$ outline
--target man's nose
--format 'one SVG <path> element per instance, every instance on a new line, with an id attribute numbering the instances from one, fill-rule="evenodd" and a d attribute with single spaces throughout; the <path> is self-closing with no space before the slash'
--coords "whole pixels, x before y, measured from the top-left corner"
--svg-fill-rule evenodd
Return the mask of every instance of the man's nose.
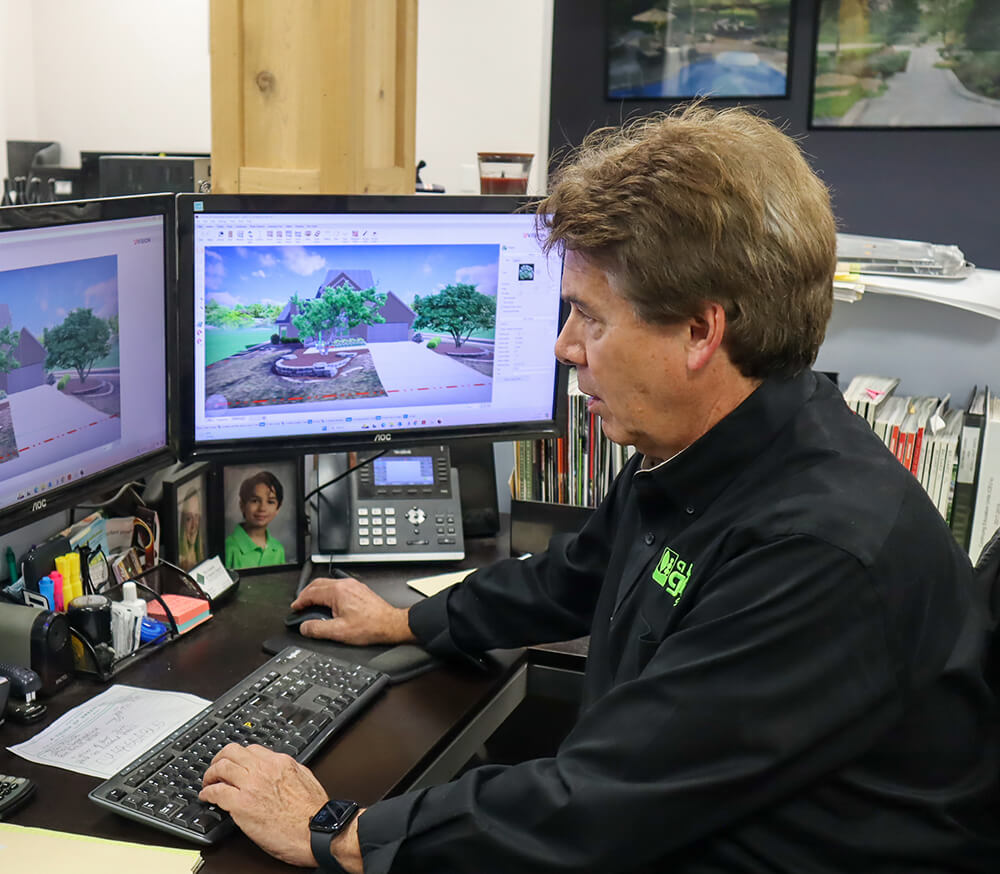
<path id="1" fill-rule="evenodd" d="M 568 319 L 560 331 L 554 346 L 554 352 L 557 359 L 564 365 L 577 366 L 585 362 L 582 345 L 574 337 Z"/>

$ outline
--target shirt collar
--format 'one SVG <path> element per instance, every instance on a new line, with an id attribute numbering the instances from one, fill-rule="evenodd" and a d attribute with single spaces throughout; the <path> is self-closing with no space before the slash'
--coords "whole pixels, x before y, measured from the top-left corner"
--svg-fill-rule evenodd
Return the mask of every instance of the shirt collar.
<path id="1" fill-rule="evenodd" d="M 254 550 L 259 551 L 263 551 L 266 547 L 262 548 L 258 544 L 254 542 L 245 529 L 242 523 L 238 523 L 235 527 L 234 534 L 238 542 L 240 549 L 245 552 Z M 270 538 L 269 532 L 265 532 L 266 542 L 269 546 Z"/>

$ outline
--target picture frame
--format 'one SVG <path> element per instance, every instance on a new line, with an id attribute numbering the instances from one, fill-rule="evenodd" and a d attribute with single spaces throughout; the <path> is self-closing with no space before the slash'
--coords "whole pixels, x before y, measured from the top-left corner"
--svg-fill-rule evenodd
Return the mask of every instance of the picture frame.
<path id="1" fill-rule="evenodd" d="M 794 0 L 752 0 L 723 4 L 702 0 L 605 0 L 605 97 L 610 100 L 679 100 L 701 97 L 712 99 L 761 99 L 789 97 Z"/>
<path id="2" fill-rule="evenodd" d="M 809 105 L 809 129 L 975 129 L 1000 127 L 1000 54 L 990 35 L 1000 17 L 991 4 L 956 4 L 946 16 L 939 6 L 911 1 L 888 4 L 847 4 L 837 0 L 818 0 Z"/>
<path id="3" fill-rule="evenodd" d="M 210 507 L 210 463 L 201 462 L 183 466 L 168 472 L 162 480 L 162 497 L 159 510 L 161 532 L 160 545 L 160 557 L 187 572 L 211 555 L 208 524 Z"/>
<path id="4" fill-rule="evenodd" d="M 215 462 L 212 471 L 213 513 L 214 525 L 211 540 L 227 569 L 238 572 L 241 576 L 301 567 L 305 559 L 304 462 L 301 456 L 290 458 L 262 461 Z"/>

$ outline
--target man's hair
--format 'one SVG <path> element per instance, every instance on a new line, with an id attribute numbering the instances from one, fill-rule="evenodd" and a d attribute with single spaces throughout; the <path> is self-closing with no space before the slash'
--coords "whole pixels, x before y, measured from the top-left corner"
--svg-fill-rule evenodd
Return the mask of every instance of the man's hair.
<path id="1" fill-rule="evenodd" d="M 814 363 L 832 310 L 832 283 L 836 260 L 836 230 L 827 189 L 810 168 L 795 143 L 771 123 L 741 109 L 714 110 L 696 103 L 680 111 L 638 120 L 621 129 L 603 129 L 590 134 L 565 166 L 558 171 L 549 195 L 537 205 L 546 252 L 554 247 L 576 251 L 607 273 L 613 288 L 632 305 L 637 317 L 652 323 L 672 323 L 698 315 L 705 303 L 720 303 L 728 317 L 723 346 L 744 377 L 791 376 Z"/>
<path id="2" fill-rule="evenodd" d="M 239 488 L 239 499 L 241 503 L 245 503 L 254 496 L 254 491 L 258 485 L 266 485 L 274 494 L 279 508 L 283 501 L 283 486 L 275 475 L 268 471 L 261 471 L 244 479 Z"/>

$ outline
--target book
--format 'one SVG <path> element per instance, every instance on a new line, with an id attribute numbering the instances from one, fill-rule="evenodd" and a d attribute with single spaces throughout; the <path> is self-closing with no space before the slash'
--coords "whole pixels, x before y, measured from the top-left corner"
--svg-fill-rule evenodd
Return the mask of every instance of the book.
<path id="1" fill-rule="evenodd" d="M 854 377 L 849 384 L 844 396 L 847 405 L 874 426 L 879 411 L 890 398 L 898 385 L 900 380 L 896 377 L 886 377 L 868 374 L 863 374 Z"/>
<path id="2" fill-rule="evenodd" d="M 985 398 L 983 427 L 981 441 L 978 479 L 973 509 L 969 553 L 974 564 L 983 548 L 1000 526 L 1000 398 L 987 389 Z"/>
<path id="3" fill-rule="evenodd" d="M 905 411 L 908 398 L 901 396 L 893 396 L 879 409 L 873 429 L 876 434 L 887 446 L 889 445 L 890 429 L 894 421 L 897 427 Z"/>
<path id="4" fill-rule="evenodd" d="M 969 550 L 972 530 L 972 518 L 977 486 L 981 454 L 981 440 L 985 416 L 986 400 L 989 389 L 974 387 L 967 404 L 964 424 L 961 432 L 959 448 L 959 461 L 955 489 L 954 504 L 951 521 L 952 532 L 958 542 L 964 549 Z"/>
<path id="5" fill-rule="evenodd" d="M 947 521 L 949 517 L 949 507 L 953 490 L 952 483 L 958 460 L 958 451 L 960 435 L 964 418 L 964 411 L 957 409 L 944 412 L 945 427 L 935 435 L 927 487 L 927 491 L 942 517 Z"/>

